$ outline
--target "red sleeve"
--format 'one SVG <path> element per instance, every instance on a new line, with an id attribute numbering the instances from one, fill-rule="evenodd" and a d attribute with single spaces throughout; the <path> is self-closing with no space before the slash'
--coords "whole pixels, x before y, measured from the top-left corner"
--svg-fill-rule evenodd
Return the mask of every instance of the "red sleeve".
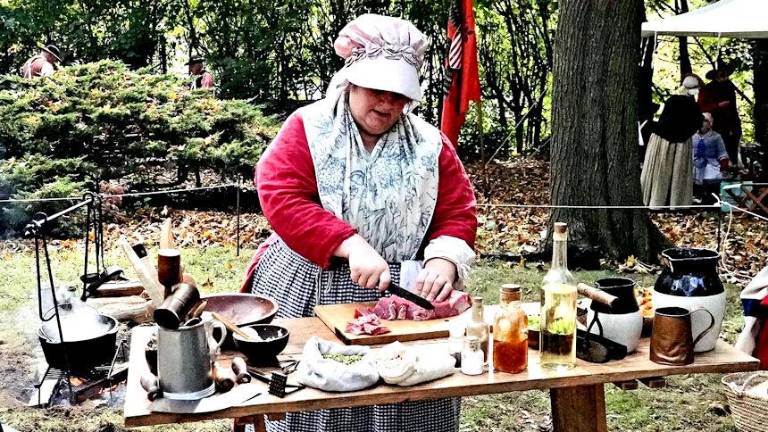
<path id="1" fill-rule="evenodd" d="M 714 96 L 715 96 L 711 90 L 703 87 L 699 94 L 698 104 L 700 109 L 702 113 L 708 112 L 712 114 L 716 110 L 719 108 L 715 99 L 714 101 Z"/>
<path id="2" fill-rule="evenodd" d="M 470 180 L 450 141 L 443 134 L 443 145 L 440 156 L 439 165 L 439 179 L 438 196 L 435 211 L 428 236 L 429 240 L 445 235 L 455 237 L 464 240 L 470 247 L 474 248 L 477 226 L 477 214 L 475 197 Z"/>
<path id="3" fill-rule="evenodd" d="M 294 113 L 286 121 L 281 130 L 258 162 L 256 170 L 256 184 L 262 209 L 273 229 L 290 248 L 310 261 L 322 267 L 327 267 L 334 252 L 343 241 L 355 234 L 356 230 L 320 205 L 314 168 L 301 117 Z"/>

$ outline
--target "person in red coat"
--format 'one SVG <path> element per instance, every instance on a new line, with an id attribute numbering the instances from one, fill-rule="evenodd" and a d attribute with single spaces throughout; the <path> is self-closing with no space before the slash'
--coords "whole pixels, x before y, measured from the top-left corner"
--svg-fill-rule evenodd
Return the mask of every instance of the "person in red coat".
<path id="1" fill-rule="evenodd" d="M 392 281 L 432 301 L 446 300 L 454 289 L 462 287 L 473 259 L 477 222 L 475 197 L 468 177 L 452 144 L 439 130 L 410 112 L 422 96 L 419 74 L 426 48 L 426 37 L 410 23 L 400 19 L 376 15 L 364 15 L 350 22 L 340 33 L 334 45 L 336 53 L 345 59 L 345 66 L 334 76 L 325 98 L 293 112 L 257 164 L 255 181 L 263 211 L 275 233 L 259 248 L 247 276 L 243 289 L 275 298 L 279 305 L 278 317 L 312 316 L 314 305 L 376 301 Z M 332 431 L 341 430 L 396 431 L 409 430 L 458 431 L 460 402 L 456 397 L 431 401 L 288 414 L 284 421 L 268 422 L 270 431 Z"/>
<path id="2" fill-rule="evenodd" d="M 190 87 L 192 89 L 207 89 L 212 90 L 215 86 L 215 80 L 213 75 L 205 69 L 204 60 L 199 57 L 194 57 L 187 63 L 188 67 L 188 71 L 192 80 Z"/>
<path id="3" fill-rule="evenodd" d="M 730 161 L 734 164 L 738 163 L 739 146 L 742 133 L 742 127 L 737 107 L 736 92 L 736 87 L 729 78 L 731 69 L 724 67 L 710 71 L 704 76 L 711 81 L 702 88 L 698 101 L 701 111 L 711 113 L 713 117 L 713 130 L 722 136 Z"/>
<path id="4" fill-rule="evenodd" d="M 20 70 L 21 75 L 25 78 L 43 77 L 52 75 L 55 72 L 56 66 L 61 60 L 61 55 L 60 51 L 56 45 L 50 44 L 42 47 L 40 53 L 32 57 L 26 61 Z"/>

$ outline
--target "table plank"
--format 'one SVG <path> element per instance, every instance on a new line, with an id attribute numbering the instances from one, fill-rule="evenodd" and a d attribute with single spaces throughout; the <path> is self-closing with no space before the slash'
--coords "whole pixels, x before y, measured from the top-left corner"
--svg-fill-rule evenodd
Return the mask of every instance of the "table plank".
<path id="1" fill-rule="evenodd" d="M 538 351 L 529 350 L 529 366 L 527 371 L 519 374 L 512 374 L 491 371 L 479 376 L 466 376 L 460 373 L 429 383 L 404 388 L 382 384 L 370 389 L 356 392 L 332 393 L 308 388 L 281 399 L 265 393 L 252 400 L 245 406 L 234 407 L 217 412 L 192 416 L 149 412 L 145 393 L 139 384 L 139 376 L 146 368 L 143 352 L 143 348 L 152 331 L 150 327 L 138 327 L 133 330 L 131 346 L 130 366 L 124 412 L 126 426 L 141 426 L 224 418 L 235 418 L 263 414 L 394 403 L 412 400 L 421 400 L 448 397 L 459 397 L 529 390 L 601 385 L 610 382 L 693 373 L 722 373 L 757 370 L 759 364 L 757 360 L 735 349 L 723 341 L 719 341 L 713 351 L 696 355 L 695 363 L 685 366 L 669 366 L 656 364 L 649 360 L 649 339 L 642 339 L 637 352 L 620 361 L 598 364 L 577 361 L 577 366 L 569 371 L 557 372 L 540 368 Z M 285 354 L 299 354 L 305 342 L 314 335 L 330 340 L 337 340 L 331 331 L 318 318 L 302 318 L 278 321 L 292 332 Z M 411 344 L 428 343 L 443 344 L 444 340 L 432 341 L 410 342 Z"/>

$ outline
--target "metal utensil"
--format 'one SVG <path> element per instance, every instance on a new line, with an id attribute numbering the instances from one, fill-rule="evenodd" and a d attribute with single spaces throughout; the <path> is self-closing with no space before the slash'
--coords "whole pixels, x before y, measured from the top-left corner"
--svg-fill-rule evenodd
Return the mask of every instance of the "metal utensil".
<path id="1" fill-rule="evenodd" d="M 190 400 L 196 400 L 211 395 L 215 390 L 214 383 L 211 377 L 212 355 L 220 346 L 226 333 L 223 324 L 213 321 L 204 321 L 192 326 L 181 327 L 177 330 L 158 327 L 158 378 L 165 399 Z M 213 338 L 213 328 L 218 328 L 221 334 L 218 340 Z"/>
<path id="2" fill-rule="evenodd" d="M 263 387 L 261 384 L 240 384 L 227 393 L 218 393 L 208 397 L 198 400 L 189 401 L 185 400 L 175 400 L 164 398 L 160 398 L 152 402 L 149 407 L 151 412 L 158 412 L 182 414 L 195 414 L 218 411 L 224 409 L 240 405 L 249 401 L 262 393 Z"/>
<path id="3" fill-rule="evenodd" d="M 393 294 L 412 302 L 421 307 L 428 310 L 434 310 L 434 305 L 426 299 L 411 292 L 403 288 L 396 284 L 391 282 L 386 290 Z"/>

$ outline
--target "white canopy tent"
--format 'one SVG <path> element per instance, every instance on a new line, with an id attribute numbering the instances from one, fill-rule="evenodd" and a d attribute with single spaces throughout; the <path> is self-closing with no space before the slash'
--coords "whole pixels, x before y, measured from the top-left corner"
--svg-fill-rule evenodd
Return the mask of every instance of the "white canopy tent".
<path id="1" fill-rule="evenodd" d="M 768 0 L 720 0 L 720 1 L 684 14 L 673 16 L 663 19 L 642 23 L 642 37 L 652 37 L 656 35 L 703 36 L 754 39 L 768 38 Z"/>

